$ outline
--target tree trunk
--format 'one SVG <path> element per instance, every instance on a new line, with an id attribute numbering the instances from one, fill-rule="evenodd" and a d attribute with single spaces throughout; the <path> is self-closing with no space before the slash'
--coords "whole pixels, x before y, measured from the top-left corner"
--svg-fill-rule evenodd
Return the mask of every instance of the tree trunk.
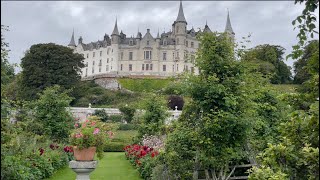
<path id="1" fill-rule="evenodd" d="M 211 180 L 208 169 L 205 169 L 205 172 L 206 180 Z"/>

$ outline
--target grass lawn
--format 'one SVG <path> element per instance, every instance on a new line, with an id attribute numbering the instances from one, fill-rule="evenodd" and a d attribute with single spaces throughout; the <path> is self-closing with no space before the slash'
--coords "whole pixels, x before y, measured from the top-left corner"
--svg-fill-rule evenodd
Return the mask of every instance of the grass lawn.
<path id="1" fill-rule="evenodd" d="M 142 180 L 139 175 L 138 171 L 132 166 L 128 160 L 127 161 L 123 152 L 107 152 L 102 160 L 99 160 L 98 165 L 98 166 L 90 175 L 90 179 L 93 180 Z M 46 180 L 75 180 L 76 176 L 76 175 L 72 170 L 67 167 L 65 167 L 54 174 L 51 178 L 50 178 Z"/>
<path id="2" fill-rule="evenodd" d="M 149 78 L 141 79 L 137 79 L 123 78 L 119 78 L 118 81 L 121 85 L 123 88 L 136 92 L 151 92 L 155 91 L 160 90 L 168 85 L 168 84 L 173 81 L 170 79 L 147 79 Z"/>
<path id="3" fill-rule="evenodd" d="M 125 131 L 121 130 L 117 130 L 114 134 L 113 140 L 112 138 L 110 142 L 107 142 L 106 149 L 103 151 L 108 152 L 122 152 L 124 147 L 130 144 L 132 144 L 132 138 L 134 137 L 139 133 L 135 130 L 129 130 Z"/>

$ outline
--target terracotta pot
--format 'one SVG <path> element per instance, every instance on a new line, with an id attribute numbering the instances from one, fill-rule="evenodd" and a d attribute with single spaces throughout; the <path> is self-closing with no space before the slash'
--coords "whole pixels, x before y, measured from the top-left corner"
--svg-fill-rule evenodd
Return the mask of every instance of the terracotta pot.
<path id="1" fill-rule="evenodd" d="M 81 150 L 76 147 L 78 146 L 74 146 L 73 148 L 75 160 L 80 161 L 91 161 L 95 158 L 94 157 L 96 151 L 96 147 L 92 147 L 81 149 Z"/>

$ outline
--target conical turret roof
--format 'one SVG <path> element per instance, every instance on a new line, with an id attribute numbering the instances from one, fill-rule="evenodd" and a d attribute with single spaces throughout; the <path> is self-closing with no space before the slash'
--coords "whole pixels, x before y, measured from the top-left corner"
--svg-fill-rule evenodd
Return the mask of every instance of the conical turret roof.
<path id="1" fill-rule="evenodd" d="M 113 31 L 112 34 L 113 35 L 119 35 L 119 33 L 117 25 L 117 17 L 116 19 L 115 26 Z"/>
<path id="2" fill-rule="evenodd" d="M 74 29 L 73 31 L 70 43 L 69 42 L 68 46 L 76 46 L 74 38 Z"/>
<path id="3" fill-rule="evenodd" d="M 225 30 L 225 32 L 229 32 L 234 33 L 233 29 L 232 28 L 230 19 L 229 15 L 229 11 L 228 10 L 227 20 Z"/>
<path id="4" fill-rule="evenodd" d="M 186 20 L 184 14 L 182 5 L 182 1 L 180 1 L 180 5 L 178 15 L 176 21 L 177 22 L 186 22 Z"/>

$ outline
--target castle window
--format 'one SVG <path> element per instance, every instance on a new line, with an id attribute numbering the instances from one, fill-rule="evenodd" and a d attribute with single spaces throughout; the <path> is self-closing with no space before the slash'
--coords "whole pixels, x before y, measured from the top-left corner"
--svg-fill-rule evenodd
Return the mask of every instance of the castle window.
<path id="1" fill-rule="evenodd" d="M 93 61 L 93 65 L 95 65 L 95 61 Z"/>
<path id="2" fill-rule="evenodd" d="M 142 70 L 144 70 L 144 64 L 142 64 Z"/>
<path id="3" fill-rule="evenodd" d="M 166 71 L 166 65 L 163 65 L 163 71 Z"/>
<path id="4" fill-rule="evenodd" d="M 99 72 L 101 72 L 101 67 L 99 67 Z"/>
<path id="5" fill-rule="evenodd" d="M 89 58 L 89 53 L 87 53 L 87 58 Z"/>
<path id="6" fill-rule="evenodd" d="M 146 70 L 149 70 L 149 64 L 146 64 Z"/>
<path id="7" fill-rule="evenodd" d="M 186 41 L 186 47 L 188 47 L 188 41 Z"/>
<path id="8" fill-rule="evenodd" d="M 120 65 L 120 69 L 122 72 L 123 68 L 123 64 Z"/>
<path id="9" fill-rule="evenodd" d="M 106 65 L 106 71 L 109 71 L 109 65 Z"/>
<path id="10" fill-rule="evenodd" d="M 94 67 L 92 67 L 92 74 L 94 74 Z"/>
<path id="11" fill-rule="evenodd" d="M 178 64 L 177 65 L 177 71 L 179 71 Z"/>
<path id="12" fill-rule="evenodd" d="M 129 71 L 132 71 L 132 64 L 129 64 Z"/>
<path id="13" fill-rule="evenodd" d="M 102 64 L 102 60 L 99 61 L 99 66 L 103 65 Z"/>
<path id="14" fill-rule="evenodd" d="M 177 38 L 177 43 L 175 44 L 179 44 L 179 38 Z"/>
<path id="15" fill-rule="evenodd" d="M 191 42 L 191 48 L 194 48 L 194 42 Z"/>
<path id="16" fill-rule="evenodd" d="M 100 51 L 100 56 L 102 56 L 102 51 Z"/>
<path id="17" fill-rule="evenodd" d="M 147 45 L 150 45 L 149 41 L 147 41 Z"/>
<path id="18" fill-rule="evenodd" d="M 179 58 L 179 52 L 177 52 L 177 58 Z"/>
<path id="19" fill-rule="evenodd" d="M 165 46 L 167 45 L 167 41 L 165 39 L 163 42 L 164 47 Z"/>
<path id="20" fill-rule="evenodd" d="M 123 60 L 123 52 L 121 52 L 120 55 L 120 59 Z"/>
<path id="21" fill-rule="evenodd" d="M 107 63 L 109 63 L 109 58 L 107 58 Z"/>
<path id="22" fill-rule="evenodd" d="M 112 71 L 112 67 L 111 65 L 111 69 Z"/>
<path id="23" fill-rule="evenodd" d="M 151 51 L 144 51 L 144 59 L 152 59 L 151 56 L 152 56 Z"/>
<path id="24" fill-rule="evenodd" d="M 174 72 L 174 64 L 172 67 L 172 71 Z"/>
<path id="25" fill-rule="evenodd" d="M 130 46 L 134 45 L 133 44 L 133 40 L 130 40 L 129 43 Z"/>
<path id="26" fill-rule="evenodd" d="M 133 52 L 129 52 L 129 60 L 132 60 L 133 58 Z"/>
<path id="27" fill-rule="evenodd" d="M 108 48 L 107 51 L 107 55 L 109 55 L 110 48 Z"/>
<path id="28" fill-rule="evenodd" d="M 165 52 L 163 52 L 163 59 L 164 61 L 167 60 L 167 56 L 166 58 L 167 53 Z"/>
<path id="29" fill-rule="evenodd" d="M 93 52 L 93 57 L 95 57 L 95 52 Z"/>
<path id="30" fill-rule="evenodd" d="M 194 63 L 195 57 L 194 55 L 191 55 L 191 63 Z"/>
<path id="31" fill-rule="evenodd" d="M 88 73 L 88 68 L 86 68 L 85 75 L 86 78 Z"/>
<path id="32" fill-rule="evenodd" d="M 113 54 L 113 49 L 111 51 Z"/>
<path id="33" fill-rule="evenodd" d="M 150 64 L 150 70 L 154 69 L 153 68 L 153 64 Z"/>
<path id="34" fill-rule="evenodd" d="M 175 57 L 175 53 L 173 51 L 173 61 Z"/>

